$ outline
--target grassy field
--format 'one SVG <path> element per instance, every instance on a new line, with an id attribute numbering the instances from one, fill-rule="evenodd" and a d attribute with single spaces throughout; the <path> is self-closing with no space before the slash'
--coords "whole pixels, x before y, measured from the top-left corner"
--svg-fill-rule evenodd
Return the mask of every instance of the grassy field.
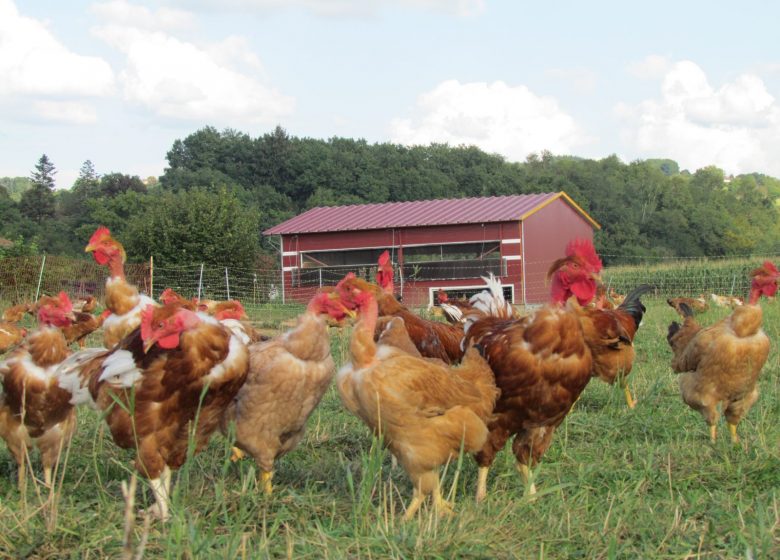
<path id="1" fill-rule="evenodd" d="M 526 500 L 510 451 L 501 452 L 490 474 L 488 499 L 478 506 L 474 501 L 476 469 L 471 457 L 448 466 L 444 481 L 456 505 L 457 516 L 442 520 L 425 511 L 416 521 L 405 523 L 399 518 L 412 490 L 403 470 L 392 468 L 389 456 L 373 440 L 366 427 L 343 409 L 333 386 L 310 420 L 308 433 L 300 447 L 277 464 L 274 496 L 266 498 L 255 485 L 256 470 L 251 461 L 229 462 L 229 440 L 220 436 L 174 476 L 173 519 L 165 525 L 153 522 L 147 531 L 139 518 L 129 537 L 135 548 L 144 540 L 146 558 L 751 558 L 780 558 L 780 388 L 777 343 L 780 339 L 780 303 L 765 304 L 765 328 L 775 344 L 761 379 L 761 398 L 740 426 L 741 446 L 732 446 L 724 423 L 716 445 L 711 445 L 703 419 L 682 403 L 664 335 L 675 313 L 660 301 L 652 301 L 637 338 L 637 360 L 629 382 L 639 402 L 635 410 L 627 410 L 621 390 L 594 379 L 560 429 L 535 478 L 540 495 L 535 501 Z M 61 474 L 60 491 L 50 500 L 42 487 L 30 484 L 24 497 L 16 490 L 14 461 L 4 447 L 0 447 L 0 554 L 16 558 L 114 558 L 122 556 L 125 522 L 121 484 L 131 473 L 132 454 L 115 448 L 96 412 L 81 409 L 78 430 Z M 347 333 L 333 333 L 333 348 L 338 364 L 345 359 Z M 152 504 L 151 491 L 140 480 L 136 508 Z M 725 310 L 712 310 L 702 317 L 705 324 L 725 314 Z M 36 473 L 41 473 L 37 457 L 31 458 Z"/>

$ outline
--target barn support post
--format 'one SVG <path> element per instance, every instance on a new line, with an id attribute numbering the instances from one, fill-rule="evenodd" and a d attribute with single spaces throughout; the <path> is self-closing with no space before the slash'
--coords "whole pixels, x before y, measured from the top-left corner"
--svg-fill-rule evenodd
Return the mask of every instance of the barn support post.
<path id="1" fill-rule="evenodd" d="M 524 220 L 521 220 L 520 224 L 521 226 L 521 252 L 522 274 L 521 282 L 522 288 L 522 301 L 524 306 L 527 305 L 526 292 L 526 257 L 525 250 L 526 240 L 524 226 Z"/>

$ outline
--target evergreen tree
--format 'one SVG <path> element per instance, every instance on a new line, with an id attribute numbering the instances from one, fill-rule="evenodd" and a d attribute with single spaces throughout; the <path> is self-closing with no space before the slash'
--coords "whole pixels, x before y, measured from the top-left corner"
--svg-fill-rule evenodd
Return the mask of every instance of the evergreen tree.
<path id="1" fill-rule="evenodd" d="M 19 203 L 19 209 L 22 214 L 36 223 L 39 224 L 53 217 L 55 212 L 54 179 L 56 172 L 55 167 L 46 154 L 43 154 L 36 165 L 35 170 L 31 175 L 32 188 L 24 192 Z"/>

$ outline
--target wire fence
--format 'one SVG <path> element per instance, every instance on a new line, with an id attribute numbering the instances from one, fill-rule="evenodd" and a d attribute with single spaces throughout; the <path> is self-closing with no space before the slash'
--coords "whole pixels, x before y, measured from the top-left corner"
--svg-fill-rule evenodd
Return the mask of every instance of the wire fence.
<path id="1" fill-rule="evenodd" d="M 166 288 L 172 288 L 185 297 L 221 300 L 238 299 L 248 306 L 277 305 L 303 302 L 320 287 L 334 285 L 349 271 L 368 279 L 374 279 L 376 266 L 369 265 L 295 270 L 288 274 L 286 286 L 282 286 L 282 272 L 277 269 L 248 269 L 217 267 L 201 264 L 159 267 L 149 263 L 129 263 L 124 266 L 127 279 L 143 292 L 155 298 Z M 607 267 L 601 274 L 606 287 L 619 293 L 625 293 L 641 283 L 652 284 L 658 297 L 710 295 L 746 296 L 750 283 L 749 272 L 767 259 L 777 261 L 778 255 L 726 259 L 718 258 L 660 260 L 656 263 Z M 103 297 L 107 270 L 90 260 L 51 256 L 0 258 L 0 302 L 6 304 L 34 301 L 42 294 L 54 294 L 64 290 L 74 297 L 94 296 L 100 301 Z M 489 271 L 484 267 L 465 266 L 457 267 L 449 264 L 447 268 L 455 271 L 450 278 L 436 278 L 444 285 L 467 285 L 476 290 L 482 283 L 480 277 Z M 525 287 L 526 292 L 547 293 L 549 287 L 543 274 L 529 275 Z M 402 294 L 414 285 L 414 280 L 396 267 L 396 291 Z M 410 302 L 414 305 L 428 304 L 430 281 L 426 283 L 425 300 Z M 521 294 L 514 292 L 515 303 L 522 301 Z M 530 267 L 538 263 L 525 263 Z M 452 295 L 459 295 L 456 288 Z M 506 269 L 497 272 L 507 273 Z"/>

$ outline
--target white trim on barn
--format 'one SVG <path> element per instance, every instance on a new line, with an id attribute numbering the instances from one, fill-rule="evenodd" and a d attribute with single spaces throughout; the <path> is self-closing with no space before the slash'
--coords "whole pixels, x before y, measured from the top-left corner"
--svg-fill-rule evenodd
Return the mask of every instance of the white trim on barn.
<path id="1" fill-rule="evenodd" d="M 518 238 L 513 238 L 511 239 L 505 239 L 501 240 L 502 245 L 503 244 L 520 244 L 522 239 Z"/>

